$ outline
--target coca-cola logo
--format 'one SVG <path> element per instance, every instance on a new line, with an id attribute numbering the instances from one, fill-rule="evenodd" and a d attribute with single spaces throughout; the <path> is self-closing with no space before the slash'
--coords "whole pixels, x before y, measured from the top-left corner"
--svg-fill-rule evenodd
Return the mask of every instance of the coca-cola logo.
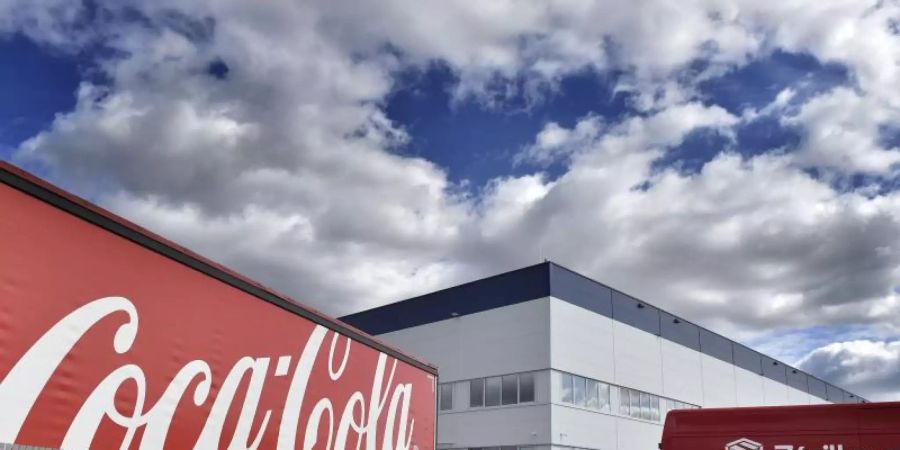
<path id="1" fill-rule="evenodd" d="M 321 448 L 343 450 L 351 444 L 358 450 L 364 442 L 366 450 L 410 450 L 416 423 L 410 412 L 414 384 L 394 381 L 398 361 L 379 352 L 369 389 L 355 389 L 347 400 L 338 405 L 324 392 L 310 392 L 308 385 L 320 352 L 327 346 L 327 376 L 335 383 L 341 383 L 353 356 L 354 341 L 317 324 L 298 355 L 247 355 L 236 360 L 224 380 L 214 380 L 210 364 L 201 359 L 190 360 L 170 379 L 162 395 L 151 402 L 147 397 L 148 374 L 137 363 L 124 364 L 107 374 L 82 402 L 61 440 L 61 448 L 68 450 L 88 449 L 102 423 L 110 421 L 126 432 L 118 448 L 162 449 L 182 399 L 209 409 L 205 424 L 192 445 L 184 444 L 178 447 L 200 449 L 258 449 L 265 434 L 277 433 L 277 450 Z M 139 313 L 134 304 L 125 297 L 106 297 L 89 302 L 65 316 L 41 336 L 14 364 L 0 384 L 0 442 L 16 442 L 38 399 L 64 359 L 90 329 L 111 315 L 125 313 L 128 320 L 118 327 L 112 339 L 114 352 L 121 355 L 128 353 L 139 333 Z M 273 417 L 273 409 L 258 411 L 260 396 L 269 376 L 290 378 L 290 383 L 277 417 Z M 137 393 L 131 408 L 122 412 L 116 402 L 116 396 L 126 383 Z M 238 419 L 229 437 L 222 434 L 226 416 L 233 408 L 238 408 Z M 307 416 L 301 417 L 303 404 L 312 405 Z M 215 397 L 210 394 L 214 381 L 220 381 Z M 240 405 L 234 404 L 236 398 L 243 398 Z"/>

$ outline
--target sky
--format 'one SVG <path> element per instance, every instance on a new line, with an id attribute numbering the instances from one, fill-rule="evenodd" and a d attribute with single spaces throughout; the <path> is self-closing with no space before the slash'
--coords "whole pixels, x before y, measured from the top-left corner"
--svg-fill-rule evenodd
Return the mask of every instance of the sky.
<path id="1" fill-rule="evenodd" d="M 577 0 L 491 1 L 298 1 L 180 0 L 136 1 L 0 0 L 0 157 L 331 315 L 342 315 L 550 259 L 811 372 L 870 399 L 900 399 L 900 1 L 893 0 L 725 0 L 616 2 Z"/>

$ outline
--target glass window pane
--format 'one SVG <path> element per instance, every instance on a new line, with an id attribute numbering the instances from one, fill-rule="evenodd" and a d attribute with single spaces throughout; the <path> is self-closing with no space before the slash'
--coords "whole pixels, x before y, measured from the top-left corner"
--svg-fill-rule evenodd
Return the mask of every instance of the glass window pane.
<path id="1" fill-rule="evenodd" d="M 585 381 L 586 381 L 583 377 L 573 376 L 574 383 L 573 392 L 574 404 L 580 406 L 585 406 Z"/>
<path id="2" fill-rule="evenodd" d="M 500 447 L 500 450 L 517 450 L 517 447 L 515 446 L 504 446 Z"/>
<path id="3" fill-rule="evenodd" d="M 485 406 L 496 406 L 500 405 L 500 401 L 501 381 L 500 377 L 491 377 L 486 379 L 485 384 Z"/>
<path id="4" fill-rule="evenodd" d="M 562 383 L 561 390 L 561 401 L 564 403 L 573 403 L 573 376 L 569 374 L 561 374 L 561 379 Z"/>
<path id="5" fill-rule="evenodd" d="M 636 391 L 631 391 L 630 396 L 630 403 L 631 407 L 630 411 L 631 413 L 631 417 L 640 418 L 641 416 L 640 393 Z"/>
<path id="6" fill-rule="evenodd" d="M 656 421 L 660 421 L 660 410 L 659 397 L 655 396 L 656 395 L 651 395 L 650 402 L 650 420 Z"/>
<path id="7" fill-rule="evenodd" d="M 452 384 L 440 384 L 440 395 L 439 404 L 441 410 L 448 410 L 452 409 Z"/>
<path id="8" fill-rule="evenodd" d="M 641 393 L 640 398 L 641 396 L 641 418 L 649 420 L 651 416 L 650 411 L 650 395 L 646 393 Z"/>
<path id="9" fill-rule="evenodd" d="M 470 407 L 480 407 L 484 406 L 484 379 L 476 379 L 470 381 Z"/>
<path id="10" fill-rule="evenodd" d="M 503 406 L 518 403 L 518 375 L 507 375 L 502 377 L 502 393 L 501 397 Z"/>
<path id="11" fill-rule="evenodd" d="M 610 387 L 608 384 L 603 383 L 599 383 L 599 391 L 598 408 L 603 411 L 610 412 L 611 410 Z"/>
<path id="12" fill-rule="evenodd" d="M 619 412 L 621 415 L 628 416 L 630 415 L 630 409 L 629 390 L 625 388 L 619 388 L 620 407 Z"/>
<path id="13" fill-rule="evenodd" d="M 519 374 L 519 402 L 534 402 L 534 373 L 528 373 L 526 374 Z"/>
<path id="14" fill-rule="evenodd" d="M 590 408 L 599 409 L 599 384 L 596 380 L 587 379 L 586 388 L 586 406 Z"/>

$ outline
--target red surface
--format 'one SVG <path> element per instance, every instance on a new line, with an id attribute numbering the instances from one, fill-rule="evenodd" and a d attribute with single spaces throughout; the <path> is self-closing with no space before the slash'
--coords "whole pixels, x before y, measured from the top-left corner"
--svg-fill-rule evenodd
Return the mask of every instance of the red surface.
<path id="1" fill-rule="evenodd" d="M 136 308 L 139 326 L 136 339 L 128 351 L 120 354 L 113 349 L 113 336 L 128 319 L 125 313 L 111 313 L 88 330 L 62 361 L 39 396 L 16 439 L 16 443 L 59 448 L 74 417 L 92 391 L 107 375 L 127 364 L 136 364 L 145 373 L 147 382 L 145 410 L 152 407 L 178 371 L 191 360 L 204 360 L 212 369 L 212 390 L 204 403 L 197 407 L 190 399 L 199 380 L 194 380 L 177 406 L 164 448 L 193 448 L 226 375 L 242 357 L 271 358 L 251 431 L 251 438 L 260 429 L 265 411 L 272 411 L 260 448 L 274 448 L 288 391 L 297 361 L 316 324 L 113 234 L 1 183 L 0 186 L 0 321 L 0 377 L 5 383 L 7 374 L 36 341 L 69 313 L 98 299 L 111 296 L 126 297 Z M 369 404 L 379 352 L 359 342 L 353 341 L 345 373 L 333 382 L 329 376 L 329 353 L 334 332 L 329 330 L 318 353 L 300 413 L 296 445 L 301 449 L 308 415 L 317 401 L 327 397 L 334 406 L 334 432 L 351 395 L 358 390 Z M 392 385 L 382 384 L 389 394 L 400 383 L 412 385 L 410 416 L 415 420 L 411 449 L 434 450 L 434 376 L 399 360 Z M 228 412 L 219 448 L 228 446 L 249 385 L 250 373 L 243 378 Z M 104 417 L 90 448 L 118 448 L 125 435 L 125 429 Z M 115 394 L 116 407 L 124 414 L 135 410 L 136 385 L 126 383 Z M 280 356 L 291 356 L 290 369 L 286 376 L 273 375 Z M 317 448 L 324 448 L 330 424 L 326 418 L 321 424 Z M 377 448 L 381 448 L 388 406 L 384 405 L 385 413 L 379 417 Z M 340 338 L 332 367 L 336 368 L 343 355 L 345 338 Z M 347 448 L 355 448 L 360 433 L 349 433 Z M 143 429 L 139 429 L 131 447 L 137 449 Z M 395 358 L 388 357 L 386 379 Z"/>
<path id="2" fill-rule="evenodd" d="M 664 428 L 662 450 L 723 450 L 730 443 L 740 439 L 747 439 L 762 445 L 762 450 L 887 450 L 900 450 L 900 403 L 866 403 L 856 404 L 710 409 L 675 411 L 668 414 Z"/>

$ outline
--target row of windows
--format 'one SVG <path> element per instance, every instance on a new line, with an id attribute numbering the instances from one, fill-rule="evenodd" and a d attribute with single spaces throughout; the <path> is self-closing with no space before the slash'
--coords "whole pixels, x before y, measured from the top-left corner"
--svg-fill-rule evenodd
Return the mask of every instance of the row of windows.
<path id="1" fill-rule="evenodd" d="M 671 399 L 661 397 L 648 393 L 622 387 L 620 390 L 620 414 L 634 418 L 659 422 L 670 411 L 677 409 L 694 409 L 699 408 L 698 406 Z"/>
<path id="2" fill-rule="evenodd" d="M 533 402 L 535 397 L 535 390 L 534 373 L 505 375 L 501 377 L 492 377 L 469 380 L 470 394 L 469 407 L 494 406 Z"/>
<path id="3" fill-rule="evenodd" d="M 469 381 L 469 408 L 488 407 L 533 402 L 535 398 L 535 384 L 534 373 L 522 373 L 492 377 L 473 379 Z M 440 384 L 439 406 L 440 410 L 453 410 L 453 383 Z"/>
<path id="4" fill-rule="evenodd" d="M 655 395 L 626 388 L 620 388 L 620 414 L 625 416 L 652 421 L 660 421 L 660 398 Z"/>
<path id="5" fill-rule="evenodd" d="M 562 373 L 561 402 L 608 412 L 611 412 L 611 386 L 607 384 L 595 380 L 566 373 Z"/>
<path id="6" fill-rule="evenodd" d="M 660 422 L 667 412 L 676 409 L 698 408 L 697 406 L 624 387 L 614 386 L 596 380 L 567 373 L 560 372 L 560 402 L 611 413 L 612 392 L 618 389 L 619 403 L 618 414 L 625 416 L 639 419 Z"/>

